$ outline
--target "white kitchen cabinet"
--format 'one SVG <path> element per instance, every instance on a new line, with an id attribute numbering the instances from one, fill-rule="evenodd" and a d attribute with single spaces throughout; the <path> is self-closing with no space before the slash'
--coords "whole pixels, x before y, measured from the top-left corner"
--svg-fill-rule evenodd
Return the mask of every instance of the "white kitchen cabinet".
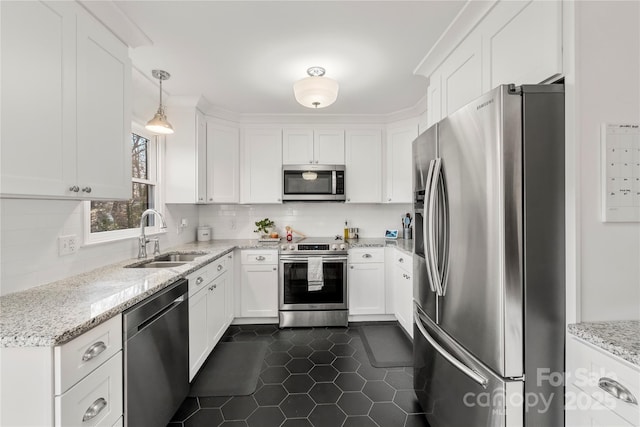
<path id="1" fill-rule="evenodd" d="M 251 128 L 243 130 L 242 153 L 243 160 L 241 171 L 241 203 L 252 204 L 275 204 L 282 203 L 282 131 L 278 129 L 255 129 Z"/>
<path id="2" fill-rule="evenodd" d="M 93 426 L 114 426 L 123 413 L 122 316 L 118 315 L 64 344 L 53 347 L 10 347 L 0 348 L 0 392 L 2 396 L 0 403 L 0 426 L 50 426 L 63 427 L 81 424 L 84 413 L 99 399 L 104 399 L 106 404 L 93 419 L 82 424 Z"/>
<path id="3" fill-rule="evenodd" d="M 387 203 L 411 203 L 412 201 L 412 143 L 418 135 L 418 127 L 417 123 L 412 123 L 401 126 L 390 127 L 387 131 L 386 138 L 386 156 L 385 161 L 386 169 L 386 194 L 384 200 Z"/>
<path id="4" fill-rule="evenodd" d="M 442 116 L 444 117 L 449 115 L 481 95 L 483 93 L 482 80 L 482 67 L 481 41 L 480 37 L 469 37 L 462 42 L 440 67 L 441 78 L 441 100 Z"/>
<path id="5" fill-rule="evenodd" d="M 566 427 L 601 426 L 640 426 L 640 410 L 637 404 L 626 402 L 622 393 L 617 397 L 600 386 L 619 390 L 626 389 L 627 393 L 640 402 L 640 368 L 606 351 L 572 335 L 567 336 L 567 372 L 566 377 L 567 393 L 565 397 L 566 407 Z"/>
<path id="6" fill-rule="evenodd" d="M 167 203 L 237 203 L 239 199 L 240 166 L 239 161 L 239 128 L 222 125 L 212 120 L 208 120 L 196 107 L 173 108 L 169 112 L 174 127 L 180 131 L 167 136 L 165 163 L 166 178 L 165 187 L 165 198 Z"/>
<path id="7" fill-rule="evenodd" d="M 385 277 L 384 248 L 355 248 L 349 250 L 348 261 L 348 281 L 349 315 L 364 315 L 385 314 Z"/>
<path id="8" fill-rule="evenodd" d="M 126 46 L 75 2 L 1 2 L 1 9 L 2 92 L 1 167 L 1 194 L 28 197 L 88 199 L 127 199 L 131 197 L 131 65 Z"/>
<path id="9" fill-rule="evenodd" d="M 240 313 L 241 317 L 276 317 L 278 313 L 278 255 L 276 250 L 242 250 L 241 255 L 240 302 Z"/>
<path id="10" fill-rule="evenodd" d="M 380 203 L 382 198 L 382 143 L 381 130 L 363 130 L 347 130 L 345 134 L 345 157 L 346 169 L 345 173 L 346 189 L 346 203 Z"/>
<path id="11" fill-rule="evenodd" d="M 227 314 L 228 294 L 230 287 L 228 269 L 230 269 L 226 254 L 188 276 L 189 284 L 189 381 L 193 379 L 223 334 L 230 323 Z"/>
<path id="12" fill-rule="evenodd" d="M 239 146 L 239 129 L 208 122 L 207 125 L 207 150 L 206 173 L 207 203 L 238 203 L 240 198 Z"/>
<path id="13" fill-rule="evenodd" d="M 226 255 L 227 279 L 225 297 L 226 295 L 225 312 L 226 319 L 225 322 L 226 326 L 228 326 L 233 322 L 235 315 L 235 286 L 236 288 L 235 279 L 235 269 L 234 256 L 232 251 Z"/>
<path id="14" fill-rule="evenodd" d="M 394 253 L 395 257 L 393 267 L 394 277 L 393 281 L 394 295 L 394 314 L 399 323 L 408 334 L 413 337 L 413 267 L 413 263 L 412 256 L 403 252 L 395 248 Z"/>
<path id="15" fill-rule="evenodd" d="M 345 162 L 345 141 L 344 130 L 338 129 L 284 129 L 283 134 L 283 164 L 297 165 L 300 164 L 308 164 L 343 165 Z"/>

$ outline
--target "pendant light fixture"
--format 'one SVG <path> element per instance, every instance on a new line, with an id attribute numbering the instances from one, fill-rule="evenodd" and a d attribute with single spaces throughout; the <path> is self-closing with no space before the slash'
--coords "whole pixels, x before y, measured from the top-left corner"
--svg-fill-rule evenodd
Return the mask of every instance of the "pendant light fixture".
<path id="1" fill-rule="evenodd" d="M 159 80 L 160 92 L 160 101 L 158 109 L 153 118 L 147 122 L 145 128 L 150 131 L 157 134 L 173 134 L 174 130 L 171 124 L 167 120 L 162 103 L 162 81 L 170 78 L 170 74 L 163 70 L 152 70 L 152 76 Z"/>
<path id="2" fill-rule="evenodd" d="M 326 70 L 321 67 L 312 67 L 307 70 L 309 77 L 304 78 L 294 83 L 293 87 L 294 91 L 295 99 L 302 105 L 309 108 L 324 108 L 334 103 L 337 98 L 339 86 L 336 80 L 324 76 Z"/>

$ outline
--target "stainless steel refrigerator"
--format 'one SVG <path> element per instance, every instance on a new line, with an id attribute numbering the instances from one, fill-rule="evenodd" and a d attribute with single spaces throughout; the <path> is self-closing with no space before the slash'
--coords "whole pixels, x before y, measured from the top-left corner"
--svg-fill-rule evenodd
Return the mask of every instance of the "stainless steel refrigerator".
<path id="1" fill-rule="evenodd" d="M 425 131 L 413 142 L 415 231 L 414 266 L 414 388 L 431 427 L 462 426 L 564 426 L 562 374 L 564 370 L 565 309 L 564 144 L 564 86 L 548 85 L 501 86 L 482 96 Z"/>

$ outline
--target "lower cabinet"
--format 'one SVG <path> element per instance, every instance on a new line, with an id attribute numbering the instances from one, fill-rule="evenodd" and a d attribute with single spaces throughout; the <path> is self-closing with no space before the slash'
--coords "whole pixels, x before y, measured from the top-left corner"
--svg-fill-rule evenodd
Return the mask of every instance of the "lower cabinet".
<path id="1" fill-rule="evenodd" d="M 396 249 L 394 252 L 395 256 L 393 267 L 394 271 L 393 279 L 394 299 L 394 308 L 393 312 L 403 329 L 413 338 L 413 278 L 412 267 L 413 263 L 412 256 Z"/>
<path id="2" fill-rule="evenodd" d="M 206 360 L 209 355 L 224 333 L 231 321 L 228 313 L 231 312 L 231 320 L 233 315 L 233 304 L 229 305 L 228 293 L 232 293 L 229 269 L 232 269 L 232 264 L 227 263 L 229 257 L 226 255 L 188 276 L 189 284 L 189 381 L 193 379 Z"/>
<path id="3" fill-rule="evenodd" d="M 349 311 L 349 315 L 372 315 L 385 314 L 385 281 L 384 248 L 354 248 L 349 251 L 348 283 Z"/>
<path id="4" fill-rule="evenodd" d="M 241 317 L 274 317 L 278 316 L 278 253 L 274 250 L 243 250 L 241 253 L 240 304 L 240 313 Z"/>
<path id="5" fill-rule="evenodd" d="M 123 416 L 123 367 L 122 344 L 122 316 L 118 315 L 64 344 L 53 347 L 32 347 L 0 348 L 0 392 L 2 396 L 0 403 L 0 426 L 49 426 L 62 427 L 73 426 L 110 427 L 117 426 Z"/>
<path id="6" fill-rule="evenodd" d="M 581 339 L 568 334 L 567 341 L 566 385 L 565 404 L 566 427 L 597 427 L 640 426 L 640 410 L 637 403 L 640 399 L 640 368 Z M 549 376 L 549 381 L 553 380 L 553 376 Z"/>

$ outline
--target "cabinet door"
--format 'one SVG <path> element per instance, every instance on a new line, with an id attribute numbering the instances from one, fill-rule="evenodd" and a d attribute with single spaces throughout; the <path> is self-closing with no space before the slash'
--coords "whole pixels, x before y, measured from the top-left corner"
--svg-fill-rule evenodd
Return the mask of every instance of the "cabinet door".
<path id="1" fill-rule="evenodd" d="M 241 271 L 241 315 L 244 317 L 274 317 L 278 315 L 278 274 L 276 265 L 243 265 Z"/>
<path id="2" fill-rule="evenodd" d="M 351 315 L 385 314 L 385 308 L 384 267 L 384 263 L 366 263 L 364 264 L 350 264 L 348 272 L 349 313 Z"/>
<path id="3" fill-rule="evenodd" d="M 283 132 L 283 139 L 282 143 L 283 151 L 282 164 L 309 164 L 314 162 L 314 134 L 312 130 L 301 130 L 285 129 Z"/>
<path id="4" fill-rule="evenodd" d="M 227 256 L 227 282 L 225 296 L 226 302 L 225 311 L 226 315 L 226 319 L 225 323 L 227 327 L 234 320 L 235 314 L 235 289 L 234 272 L 235 270 L 233 253 L 229 253 Z"/>
<path id="5" fill-rule="evenodd" d="M 316 164 L 337 165 L 345 165 L 345 139 L 344 130 L 316 130 L 314 133 L 314 161 Z"/>
<path id="6" fill-rule="evenodd" d="M 634 426 L 592 398 L 574 385 L 568 385 L 565 399 L 566 403 L 565 414 L 566 412 L 566 427 L 630 427 Z"/>
<path id="7" fill-rule="evenodd" d="M 131 64 L 126 46 L 105 28 L 91 17 L 85 14 L 80 14 L 77 23 L 77 169 L 78 173 L 77 184 L 80 188 L 82 197 L 94 199 L 131 199 Z"/>
<path id="8" fill-rule="evenodd" d="M 207 125 L 207 165 L 206 169 L 207 185 L 207 203 L 235 203 L 239 202 L 239 193 L 240 187 L 239 180 L 240 176 L 239 171 L 239 129 L 219 125 L 209 122 Z"/>
<path id="9" fill-rule="evenodd" d="M 189 380 L 191 381 L 198 371 L 206 359 L 210 350 L 207 335 L 207 321 L 208 299 L 209 290 L 205 287 L 194 295 L 189 298 Z"/>
<path id="10" fill-rule="evenodd" d="M 442 116 L 446 117 L 481 95 L 483 91 L 482 85 L 481 52 L 481 38 L 476 35 L 464 40 L 440 67 L 441 75 L 441 82 Z"/>
<path id="11" fill-rule="evenodd" d="M 225 272 L 211 283 L 208 287 L 207 306 L 207 322 L 208 326 L 207 331 L 209 344 L 209 348 L 213 349 L 226 329 L 225 320 L 226 322 L 226 314 L 225 310 L 226 304 L 227 273 Z"/>
<path id="12" fill-rule="evenodd" d="M 30 1 L 26 2 L 0 2 L 0 36 L 2 57 L 1 66 L 1 168 L 0 193 L 7 194 L 53 196 L 75 196 L 70 189 L 76 182 L 75 90 L 76 86 L 75 53 L 75 8 L 73 2 L 57 2 L 47 3 Z"/>
<path id="13" fill-rule="evenodd" d="M 263 130 L 249 129 L 244 132 L 243 155 L 244 160 L 242 169 L 243 185 L 242 203 L 260 204 L 277 203 L 282 203 L 282 134 L 280 130 L 269 129 Z"/>
<path id="14" fill-rule="evenodd" d="M 413 124 L 402 127 L 389 129 L 387 133 L 386 162 L 386 203 L 412 203 L 412 142 L 418 135 L 418 128 L 417 124 Z"/>
<path id="15" fill-rule="evenodd" d="M 346 171 L 345 175 L 347 203 L 380 203 L 382 194 L 382 149 L 381 132 L 377 130 L 347 130 L 346 135 L 345 149 Z"/>
<path id="16" fill-rule="evenodd" d="M 394 283 L 395 293 L 394 298 L 395 306 L 394 313 L 399 323 L 412 338 L 413 336 L 413 287 L 411 267 L 408 268 L 397 265 L 394 268 Z M 397 258 L 401 258 L 406 261 L 407 256 L 400 256 Z"/>

